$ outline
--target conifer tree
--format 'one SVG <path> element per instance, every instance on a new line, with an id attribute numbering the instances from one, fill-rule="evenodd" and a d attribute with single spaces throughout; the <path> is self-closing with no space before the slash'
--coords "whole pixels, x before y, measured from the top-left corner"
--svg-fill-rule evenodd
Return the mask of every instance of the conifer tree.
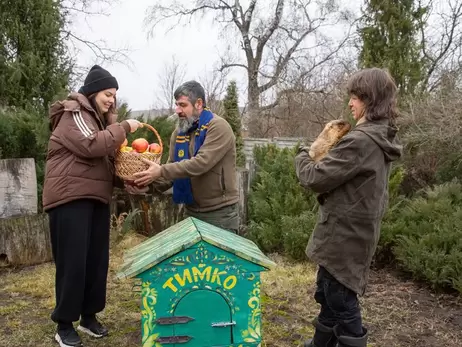
<path id="1" fill-rule="evenodd" d="M 65 40 L 62 36 L 62 30 L 65 24 L 65 19 L 61 11 L 61 1 L 47 0 L 17 0 L 15 1 L 0 1 L 0 106 L 13 106 L 22 108 L 31 107 L 41 111 L 46 110 L 53 98 L 67 87 L 70 70 L 70 62 L 67 56 Z"/>
<path id="2" fill-rule="evenodd" d="M 387 68 L 396 81 L 401 96 L 415 94 L 417 85 L 423 80 L 424 62 L 421 56 L 418 36 L 423 16 L 427 13 L 427 8 L 416 5 L 414 0 L 366 0 L 359 30 L 362 41 L 362 48 L 360 54 L 359 61 L 361 68 L 374 67 Z"/>
<path id="3" fill-rule="evenodd" d="M 245 155 L 243 149 L 243 141 L 241 133 L 241 117 L 238 106 L 238 99 L 236 81 L 231 81 L 227 88 L 227 93 L 224 100 L 224 117 L 230 125 L 235 135 L 236 139 L 237 166 L 241 167 L 245 167 Z"/>

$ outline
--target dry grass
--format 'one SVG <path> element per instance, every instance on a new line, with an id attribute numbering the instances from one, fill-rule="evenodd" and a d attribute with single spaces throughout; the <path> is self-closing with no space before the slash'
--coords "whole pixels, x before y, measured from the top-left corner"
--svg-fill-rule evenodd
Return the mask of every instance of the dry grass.
<path id="1" fill-rule="evenodd" d="M 57 345 L 54 341 L 55 325 L 49 318 L 54 305 L 54 265 L 50 263 L 18 271 L 0 272 L 0 346 L 17 347 L 22 346 L 46 347 Z M 121 263 L 123 250 L 131 247 L 140 242 L 141 238 L 129 235 L 120 245 L 112 249 L 108 288 L 108 297 L 106 309 L 99 316 L 104 323 L 109 327 L 111 334 L 109 338 L 102 340 L 93 340 L 82 336 L 86 347 L 95 346 L 105 347 L 122 346 L 128 347 L 140 345 L 140 317 L 138 300 L 131 291 L 132 285 L 129 281 L 123 282 L 115 280 L 115 274 Z"/>
<path id="2" fill-rule="evenodd" d="M 361 299 L 365 321 L 371 332 L 370 346 L 379 347 L 441 346 L 454 347 L 462 345 L 462 304 L 460 299 L 452 296 L 440 296 L 433 294 L 411 282 L 403 281 L 384 271 L 372 273 L 368 294 Z M 21 270 L 1 270 L 0 275 L 0 346 L 17 347 L 33 346 L 37 347 L 54 346 L 53 338 L 55 326 L 49 318 L 54 302 L 54 269 L 52 263 Z M 300 346 L 301 342 L 312 334 L 311 320 L 318 313 L 318 308 L 312 297 L 315 279 L 315 267 L 310 264 L 293 264 L 281 257 L 273 256 L 280 267 L 263 275 L 263 290 L 262 299 L 264 331 L 264 346 L 273 347 Z M 138 298 L 131 293 L 131 283 L 116 281 L 114 275 L 121 263 L 122 251 L 140 242 L 141 238 L 128 235 L 120 245 L 112 249 L 110 277 L 108 288 L 108 302 L 105 311 L 99 316 L 111 330 L 111 337 L 96 341 L 84 337 L 85 347 L 96 346 L 104 347 L 115 346 L 134 347 L 140 345 L 140 319 Z"/>
<path id="3" fill-rule="evenodd" d="M 448 295 L 436 295 L 410 281 L 404 281 L 383 270 L 372 273 L 369 287 L 365 297 L 360 298 L 364 321 L 370 332 L 369 346 L 380 347 L 413 347 L 417 346 L 434 347 L 451 347 L 462 346 L 462 298 Z M 310 264 L 292 264 L 280 257 L 275 257 L 276 261 L 281 265 L 279 269 L 268 273 L 264 276 L 264 288 L 265 294 L 263 304 L 265 342 L 266 346 L 300 346 L 302 341 L 313 333 L 309 323 L 318 312 L 318 307 L 312 296 L 315 289 L 315 268 Z"/>

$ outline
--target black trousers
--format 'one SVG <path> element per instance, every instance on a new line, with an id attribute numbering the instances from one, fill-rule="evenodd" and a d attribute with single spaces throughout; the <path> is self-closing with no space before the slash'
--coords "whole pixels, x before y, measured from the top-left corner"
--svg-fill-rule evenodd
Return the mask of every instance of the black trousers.
<path id="1" fill-rule="evenodd" d="M 56 269 L 55 285 L 56 305 L 50 319 L 57 323 L 69 323 L 79 320 L 80 316 L 96 314 L 104 309 L 106 301 L 106 290 L 109 259 L 110 209 L 109 205 L 96 200 L 86 199 L 80 199 L 59 206 L 49 211 L 49 218 L 52 248 Z"/>
<path id="2" fill-rule="evenodd" d="M 329 327 L 339 326 L 342 335 L 355 337 L 359 337 L 363 336 L 363 332 L 362 319 L 357 294 L 336 280 L 324 267 L 320 266 L 317 275 L 317 288 L 314 297 L 317 303 L 321 304 L 321 310 L 318 317 L 318 321 L 322 324 Z"/>

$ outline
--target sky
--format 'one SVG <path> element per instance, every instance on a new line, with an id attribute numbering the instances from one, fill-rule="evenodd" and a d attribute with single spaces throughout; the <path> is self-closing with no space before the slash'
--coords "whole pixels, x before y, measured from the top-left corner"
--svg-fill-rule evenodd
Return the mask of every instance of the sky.
<path id="1" fill-rule="evenodd" d="M 128 102 L 129 106 L 134 110 L 147 109 L 158 105 L 161 91 L 159 86 L 160 80 L 159 76 L 173 57 L 186 69 L 185 79 L 200 79 L 204 74 L 211 73 L 220 56 L 221 43 L 218 31 L 214 30 L 210 22 L 196 23 L 188 27 L 180 27 L 166 34 L 167 25 L 156 30 L 154 37 L 148 39 L 148 29 L 143 23 L 148 8 L 152 4 L 152 0 L 121 0 L 112 3 L 110 8 L 105 7 L 106 16 L 80 16 L 73 21 L 73 32 L 79 37 L 94 41 L 104 40 L 107 46 L 113 48 L 129 48 L 128 55 L 131 61 L 124 63 L 101 63 L 101 65 L 117 78 L 119 85 L 118 98 Z M 80 53 L 76 57 L 79 64 L 90 67 L 95 63 L 100 63 L 93 53 L 85 45 L 79 44 Z M 236 74 L 235 79 L 243 78 L 242 74 Z"/>
<path id="2" fill-rule="evenodd" d="M 158 100 L 161 96 L 159 76 L 174 56 L 186 70 L 185 79 L 201 79 L 211 74 L 216 64 L 229 47 L 235 51 L 239 50 L 239 38 L 225 37 L 220 36 L 220 28 L 210 20 L 195 21 L 188 26 L 179 26 L 166 34 L 167 25 L 158 28 L 154 33 L 154 37 L 148 39 L 148 28 L 143 24 L 148 9 L 153 4 L 153 0 L 119 0 L 110 2 L 110 6 L 104 6 L 105 16 L 85 16 L 81 14 L 73 18 L 72 29 L 76 36 L 93 41 L 105 41 L 107 46 L 114 48 L 128 48 L 130 61 L 126 63 L 102 63 L 102 66 L 117 78 L 119 84 L 118 99 L 126 101 L 133 110 L 144 110 L 160 106 Z M 95 63 L 100 63 L 91 51 L 82 44 L 78 45 L 80 51 L 76 57 L 78 63 L 89 68 Z M 245 101 L 245 74 L 238 69 L 233 69 L 228 77 L 237 81 L 242 103 Z M 162 0 L 167 4 L 170 0 Z M 194 0 L 182 0 L 185 2 Z"/>

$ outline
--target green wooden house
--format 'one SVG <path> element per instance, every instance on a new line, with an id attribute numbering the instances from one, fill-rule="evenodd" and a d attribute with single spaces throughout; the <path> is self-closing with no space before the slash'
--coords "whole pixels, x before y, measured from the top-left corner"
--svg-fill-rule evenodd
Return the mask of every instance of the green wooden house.
<path id="1" fill-rule="evenodd" d="M 240 347 L 261 346 L 260 272 L 272 268 L 276 264 L 268 259 L 252 241 L 194 218 L 187 218 L 128 251 L 125 257 L 125 263 L 118 274 L 119 278 L 138 278 L 141 284 L 142 347 L 182 346 L 189 347 Z"/>

